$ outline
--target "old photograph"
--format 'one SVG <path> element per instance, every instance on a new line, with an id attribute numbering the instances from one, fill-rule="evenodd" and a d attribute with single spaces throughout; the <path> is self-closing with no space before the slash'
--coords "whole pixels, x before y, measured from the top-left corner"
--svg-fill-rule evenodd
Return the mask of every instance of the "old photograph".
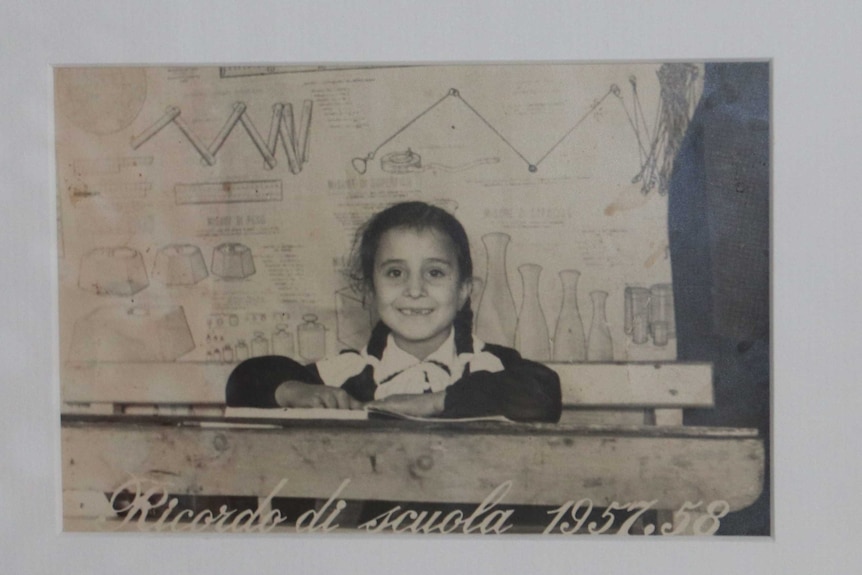
<path id="1" fill-rule="evenodd" d="M 64 531 L 159 533 L 383 534 L 714 536 L 772 535 L 770 342 L 771 64 L 765 61 L 641 61 L 605 63 L 565 62 L 147 66 L 57 66 L 53 73 L 56 164 L 62 522 Z"/>

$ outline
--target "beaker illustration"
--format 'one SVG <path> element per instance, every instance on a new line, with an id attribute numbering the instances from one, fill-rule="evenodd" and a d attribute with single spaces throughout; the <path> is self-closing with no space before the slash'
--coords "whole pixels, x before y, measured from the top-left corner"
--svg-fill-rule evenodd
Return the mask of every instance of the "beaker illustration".
<path id="1" fill-rule="evenodd" d="M 292 334 L 288 330 L 288 326 L 285 324 L 279 324 L 276 326 L 276 330 L 272 335 L 272 351 L 274 355 L 286 357 L 293 357 L 295 353 L 294 339 Z"/>
<path id="2" fill-rule="evenodd" d="M 673 319 L 673 302 L 672 289 L 670 284 L 657 284 L 652 286 L 650 290 L 649 319 L 650 330 L 653 337 L 653 341 L 656 346 L 666 346 L 671 333 Z"/>
<path id="3" fill-rule="evenodd" d="M 633 287 L 625 288 L 630 292 L 631 304 L 631 334 L 633 342 L 638 345 L 646 343 L 649 337 L 649 326 L 650 304 L 651 294 L 648 288 L 631 286 Z"/>
<path id="4" fill-rule="evenodd" d="M 248 346 L 244 340 L 239 340 L 236 345 L 235 350 L 235 356 L 237 361 L 243 361 L 249 358 L 249 350 Z"/>
<path id="5" fill-rule="evenodd" d="M 299 354 L 302 358 L 308 361 L 313 362 L 324 358 L 326 354 L 325 335 L 326 330 L 324 326 L 317 322 L 318 316 L 310 313 L 302 316 L 304 323 L 297 327 L 297 334 Z"/>
<path id="6" fill-rule="evenodd" d="M 269 356 L 269 342 L 262 332 L 256 331 L 251 342 L 251 353 L 253 357 Z"/>
<path id="7" fill-rule="evenodd" d="M 608 293 L 603 291 L 592 291 L 590 293 L 593 309 L 593 315 L 589 335 L 587 349 L 587 361 L 613 361 L 613 346 L 610 331 L 607 322 L 605 309 Z"/>
<path id="8" fill-rule="evenodd" d="M 476 320 L 477 324 L 477 336 L 485 342 L 513 347 L 517 320 L 515 304 L 508 282 L 506 267 L 506 250 L 511 237 L 506 233 L 491 233 L 481 237 L 486 249 L 487 263 L 483 294 L 479 306 Z"/>
<path id="9" fill-rule="evenodd" d="M 549 334 L 539 298 L 539 282 L 542 269 L 540 265 L 527 263 L 517 267 L 522 279 L 523 289 L 523 299 L 517 320 L 515 336 L 515 347 L 524 358 L 536 361 L 546 361 L 550 359 L 550 347 Z"/>
<path id="10" fill-rule="evenodd" d="M 554 335 L 553 360 L 564 362 L 577 362 L 586 360 L 586 340 L 577 300 L 577 289 L 580 273 L 576 270 L 562 270 L 559 274 L 562 283 L 563 297 Z"/>
<path id="11" fill-rule="evenodd" d="M 228 344 L 223 347 L 222 354 L 223 361 L 226 363 L 234 363 L 234 351 L 232 347 Z"/>

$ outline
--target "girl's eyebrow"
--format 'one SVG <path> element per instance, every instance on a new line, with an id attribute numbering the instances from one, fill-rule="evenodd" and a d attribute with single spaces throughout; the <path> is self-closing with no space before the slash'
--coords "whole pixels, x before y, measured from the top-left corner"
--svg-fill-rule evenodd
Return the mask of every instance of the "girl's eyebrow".
<path id="1" fill-rule="evenodd" d="M 433 263 L 434 264 L 442 264 L 453 268 L 453 263 L 449 259 L 441 258 L 429 258 L 425 260 L 424 259 L 423 264 Z M 392 258 L 382 261 L 377 265 L 381 267 L 388 265 L 395 264 L 405 264 L 407 260 L 403 259 Z"/>

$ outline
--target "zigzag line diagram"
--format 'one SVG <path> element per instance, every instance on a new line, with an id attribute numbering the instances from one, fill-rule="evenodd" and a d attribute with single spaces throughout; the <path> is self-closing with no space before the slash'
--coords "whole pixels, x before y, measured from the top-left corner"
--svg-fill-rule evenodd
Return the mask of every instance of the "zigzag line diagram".
<path id="1" fill-rule="evenodd" d="M 449 99 L 454 99 L 465 107 L 474 115 L 527 165 L 529 172 L 536 173 L 544 160 L 578 129 L 581 124 L 596 112 L 609 96 L 615 96 L 623 110 L 634 133 L 640 157 L 640 169 L 632 179 L 632 183 L 641 183 L 641 193 L 646 194 L 656 186 L 663 196 L 667 192 L 673 160 L 690 121 L 696 101 L 694 83 L 698 76 L 697 66 L 684 63 L 662 64 L 657 73 L 661 91 L 652 128 L 647 125 L 637 88 L 637 79 L 634 75 L 629 78 L 632 91 L 632 112 L 626 105 L 619 85 L 612 84 L 605 93 L 594 101 L 583 115 L 546 151 L 537 160 L 530 160 L 472 105 L 466 100 L 458 89 L 452 88 L 441 98 L 406 123 L 365 156 L 352 158 L 352 166 L 358 174 L 366 174 L 368 167 L 368 162 L 375 159 L 378 152 L 427 114 Z M 500 158 L 488 158 L 460 166 L 453 167 L 430 164 L 424 166 L 420 155 L 409 148 L 404 152 L 392 152 L 380 158 L 381 170 L 392 173 L 416 172 L 435 168 L 454 172 L 481 164 L 497 163 Z"/>
<path id="2" fill-rule="evenodd" d="M 290 171 L 297 175 L 309 158 L 309 135 L 312 117 L 313 101 L 304 99 L 298 129 L 295 124 L 292 104 L 277 103 L 273 105 L 268 137 L 265 141 L 246 111 L 248 106 L 243 102 L 236 102 L 230 115 L 219 132 L 208 147 L 182 118 L 180 107 L 168 106 L 163 116 L 149 126 L 131 140 L 131 146 L 135 151 L 170 124 L 174 124 L 200 155 L 205 165 L 212 166 L 216 163 L 216 155 L 237 123 L 241 124 L 264 160 L 266 169 L 273 169 L 278 163 L 275 154 L 280 140 L 287 156 Z"/>

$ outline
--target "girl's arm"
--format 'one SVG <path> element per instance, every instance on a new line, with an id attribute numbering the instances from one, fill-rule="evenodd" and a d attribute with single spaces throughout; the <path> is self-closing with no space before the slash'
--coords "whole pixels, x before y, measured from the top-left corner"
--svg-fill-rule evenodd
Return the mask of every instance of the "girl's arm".
<path id="1" fill-rule="evenodd" d="M 447 388 L 444 409 L 440 416 L 453 418 L 501 415 L 516 421 L 557 422 L 561 415 L 562 406 L 559 376 L 545 365 L 524 359 L 513 349 L 487 343 L 484 350 L 498 357 L 505 368 L 498 372 L 478 371 L 463 378 Z"/>
<path id="2" fill-rule="evenodd" d="M 248 359 L 242 362 L 235 368 L 229 377 L 226 387 L 226 402 L 229 407 L 280 407 L 276 399 L 276 391 L 282 383 L 291 382 L 313 385 L 323 385 L 322 381 L 313 365 L 306 367 L 291 359 L 280 356 L 265 356 Z"/>

